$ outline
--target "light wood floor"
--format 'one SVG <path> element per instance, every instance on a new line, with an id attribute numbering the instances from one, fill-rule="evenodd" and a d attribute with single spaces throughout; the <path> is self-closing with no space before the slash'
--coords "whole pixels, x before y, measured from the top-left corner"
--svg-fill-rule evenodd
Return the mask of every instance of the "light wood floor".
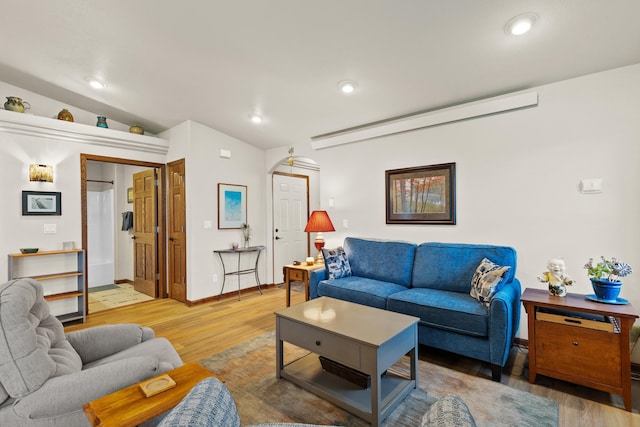
<path id="1" fill-rule="evenodd" d="M 169 339 L 185 362 L 200 360 L 210 355 L 275 329 L 275 317 L 273 312 L 285 307 L 285 291 L 279 288 L 269 288 L 260 295 L 257 291 L 244 293 L 240 302 L 235 296 L 216 302 L 188 307 L 174 300 L 162 299 L 109 310 L 89 315 L 86 324 L 67 326 L 67 331 L 100 325 L 118 323 L 136 323 L 153 328 L 157 335 Z M 513 376 L 504 373 L 501 382 L 505 385 L 558 401 L 560 409 L 560 426 L 640 426 L 640 385 L 634 380 L 634 414 L 623 410 L 622 399 L 618 396 L 540 376 L 535 384 L 530 384 L 525 376 Z M 465 373 L 491 379 L 490 365 L 475 360 L 425 347 L 420 347 L 420 358 Z M 305 297 L 302 293 L 292 292 L 292 304 L 303 302 Z M 453 384 L 452 394 L 456 392 Z"/>

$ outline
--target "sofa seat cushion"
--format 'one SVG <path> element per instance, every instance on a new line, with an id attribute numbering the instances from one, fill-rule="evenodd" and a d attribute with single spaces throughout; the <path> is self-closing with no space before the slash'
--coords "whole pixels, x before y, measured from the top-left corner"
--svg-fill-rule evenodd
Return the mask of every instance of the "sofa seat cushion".
<path id="1" fill-rule="evenodd" d="M 401 291 L 406 291 L 406 287 L 394 283 L 355 276 L 351 276 L 338 279 L 320 281 L 318 285 L 318 295 L 339 299 L 378 308 L 385 309 L 387 304 L 387 298 L 391 295 Z"/>
<path id="2" fill-rule="evenodd" d="M 387 303 L 388 310 L 419 317 L 422 323 L 426 325 L 469 335 L 484 337 L 488 335 L 488 309 L 482 304 L 468 294 L 464 293 L 424 288 L 416 288 L 396 293 L 390 296 Z"/>

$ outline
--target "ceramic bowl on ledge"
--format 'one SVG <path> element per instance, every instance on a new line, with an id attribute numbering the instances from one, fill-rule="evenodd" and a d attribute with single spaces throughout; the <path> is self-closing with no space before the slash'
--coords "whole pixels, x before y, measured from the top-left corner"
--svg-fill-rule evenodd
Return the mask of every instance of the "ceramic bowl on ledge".
<path id="1" fill-rule="evenodd" d="M 37 253 L 39 249 L 40 248 L 21 248 L 20 251 L 22 254 L 26 254 Z"/>

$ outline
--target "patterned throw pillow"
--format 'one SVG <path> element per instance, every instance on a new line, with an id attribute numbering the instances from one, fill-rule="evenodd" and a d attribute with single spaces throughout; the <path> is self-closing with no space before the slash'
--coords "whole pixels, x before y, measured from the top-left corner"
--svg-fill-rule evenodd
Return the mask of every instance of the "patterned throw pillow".
<path id="1" fill-rule="evenodd" d="M 343 248 L 338 246 L 336 249 L 327 249 L 323 248 L 322 252 L 324 259 L 326 272 L 329 280 L 342 278 L 351 276 L 351 269 L 347 258 Z"/>
<path id="2" fill-rule="evenodd" d="M 485 257 L 477 268 L 472 280 L 470 295 L 488 307 L 494 295 L 501 289 L 504 275 L 510 268 L 509 266 L 501 266 L 494 263 Z"/>

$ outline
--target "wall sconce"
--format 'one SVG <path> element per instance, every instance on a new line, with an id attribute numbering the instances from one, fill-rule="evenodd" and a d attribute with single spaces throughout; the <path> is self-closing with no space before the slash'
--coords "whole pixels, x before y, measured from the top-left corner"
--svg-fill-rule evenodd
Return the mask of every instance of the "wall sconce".
<path id="1" fill-rule="evenodd" d="M 53 182 L 53 168 L 51 165 L 35 164 L 30 164 L 29 169 L 29 175 L 30 181 L 35 182 Z"/>

